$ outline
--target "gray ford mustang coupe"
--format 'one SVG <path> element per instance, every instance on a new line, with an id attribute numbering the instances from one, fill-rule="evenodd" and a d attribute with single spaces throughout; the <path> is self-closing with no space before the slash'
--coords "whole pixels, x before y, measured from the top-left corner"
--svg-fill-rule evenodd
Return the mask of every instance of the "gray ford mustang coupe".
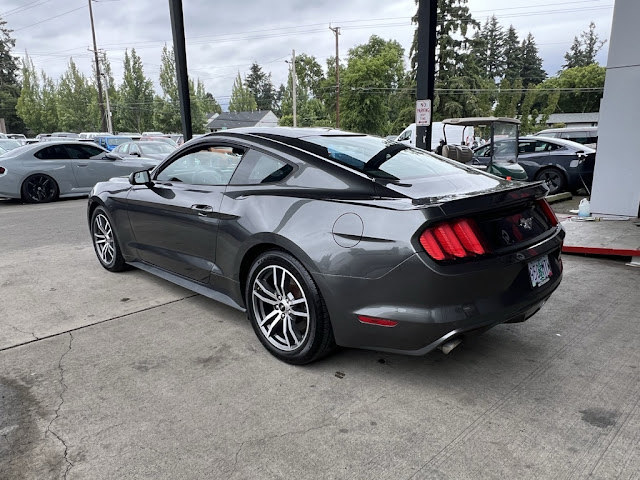
<path id="1" fill-rule="evenodd" d="M 142 171 L 95 185 L 88 200 L 88 220 L 97 258 L 105 269 L 118 272 L 132 265 L 246 312 L 259 339 L 271 354 L 286 362 L 304 365 L 326 355 L 337 345 L 419 355 L 440 347 L 446 352 L 466 337 L 502 323 L 522 322 L 538 311 L 562 280 L 561 251 L 564 232 L 544 198 L 547 190 L 543 183 L 529 184 L 507 181 L 444 158 L 381 138 L 329 129 L 247 128 L 213 133 L 186 143 L 150 172 Z"/>

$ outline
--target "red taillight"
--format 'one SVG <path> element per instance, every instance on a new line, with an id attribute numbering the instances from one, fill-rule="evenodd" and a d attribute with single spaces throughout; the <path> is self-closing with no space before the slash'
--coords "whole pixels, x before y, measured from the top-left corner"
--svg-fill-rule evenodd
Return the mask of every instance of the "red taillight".
<path id="1" fill-rule="evenodd" d="M 485 254 L 487 251 L 480 240 L 475 222 L 469 219 L 462 219 L 453 221 L 442 223 L 427 229 L 420 235 L 420 243 L 432 259 L 437 260 L 443 260 L 455 258 L 463 258 L 472 256 Z"/>
<path id="2" fill-rule="evenodd" d="M 539 199 L 538 202 L 539 205 L 542 209 L 545 215 L 550 222 L 551 226 L 555 226 L 559 223 L 557 217 L 547 201 L 544 199 Z"/>
<path id="3" fill-rule="evenodd" d="M 398 323 L 397 321 L 361 315 L 358 316 L 359 321 L 363 323 L 387 327 L 395 327 Z"/>
<path id="4" fill-rule="evenodd" d="M 5 173 L 6 171 L 6 169 L 4 167 L 0 166 L 0 175 Z"/>

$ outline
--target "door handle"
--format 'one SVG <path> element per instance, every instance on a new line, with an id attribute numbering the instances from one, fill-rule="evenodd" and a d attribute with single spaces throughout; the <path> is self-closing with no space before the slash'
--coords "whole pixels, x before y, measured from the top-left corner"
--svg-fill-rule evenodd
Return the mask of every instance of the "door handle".
<path id="1" fill-rule="evenodd" d="M 206 215 L 213 212 L 213 207 L 209 205 L 206 205 L 196 204 L 191 206 L 191 209 L 197 211 L 199 216 L 208 216 Z"/>
<path id="2" fill-rule="evenodd" d="M 77 166 L 80 167 L 85 167 L 89 165 L 86 163 L 78 163 Z"/>

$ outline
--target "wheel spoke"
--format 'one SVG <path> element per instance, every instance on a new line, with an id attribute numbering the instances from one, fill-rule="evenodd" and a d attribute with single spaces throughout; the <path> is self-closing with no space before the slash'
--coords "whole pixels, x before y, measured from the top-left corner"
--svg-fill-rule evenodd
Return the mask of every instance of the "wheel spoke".
<path id="1" fill-rule="evenodd" d="M 264 292 L 267 295 L 274 301 L 277 303 L 277 298 L 276 294 L 267 289 L 258 278 L 255 282 L 260 289 L 260 291 Z"/>
<path id="2" fill-rule="evenodd" d="M 253 295 L 258 298 L 262 301 L 270 305 L 274 306 L 278 304 L 278 301 L 267 297 L 262 295 L 256 290 L 254 290 Z"/>
<path id="3" fill-rule="evenodd" d="M 308 317 L 308 313 L 295 311 L 296 310 L 290 310 L 289 313 L 293 315 L 300 316 L 306 318 Z"/>
<path id="4" fill-rule="evenodd" d="M 277 310 L 273 310 L 270 314 L 265 317 L 259 324 L 260 327 L 264 326 L 264 324 L 268 322 L 270 319 L 279 314 L 279 311 Z"/>

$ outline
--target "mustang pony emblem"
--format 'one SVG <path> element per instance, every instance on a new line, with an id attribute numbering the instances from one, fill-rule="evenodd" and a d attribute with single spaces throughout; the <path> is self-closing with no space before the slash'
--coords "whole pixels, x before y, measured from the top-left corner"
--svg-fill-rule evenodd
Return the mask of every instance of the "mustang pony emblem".
<path id="1" fill-rule="evenodd" d="M 531 230 L 533 225 L 533 219 L 534 218 L 531 217 L 527 218 L 521 218 L 519 221 L 518 225 L 521 227 L 526 230 Z"/>

